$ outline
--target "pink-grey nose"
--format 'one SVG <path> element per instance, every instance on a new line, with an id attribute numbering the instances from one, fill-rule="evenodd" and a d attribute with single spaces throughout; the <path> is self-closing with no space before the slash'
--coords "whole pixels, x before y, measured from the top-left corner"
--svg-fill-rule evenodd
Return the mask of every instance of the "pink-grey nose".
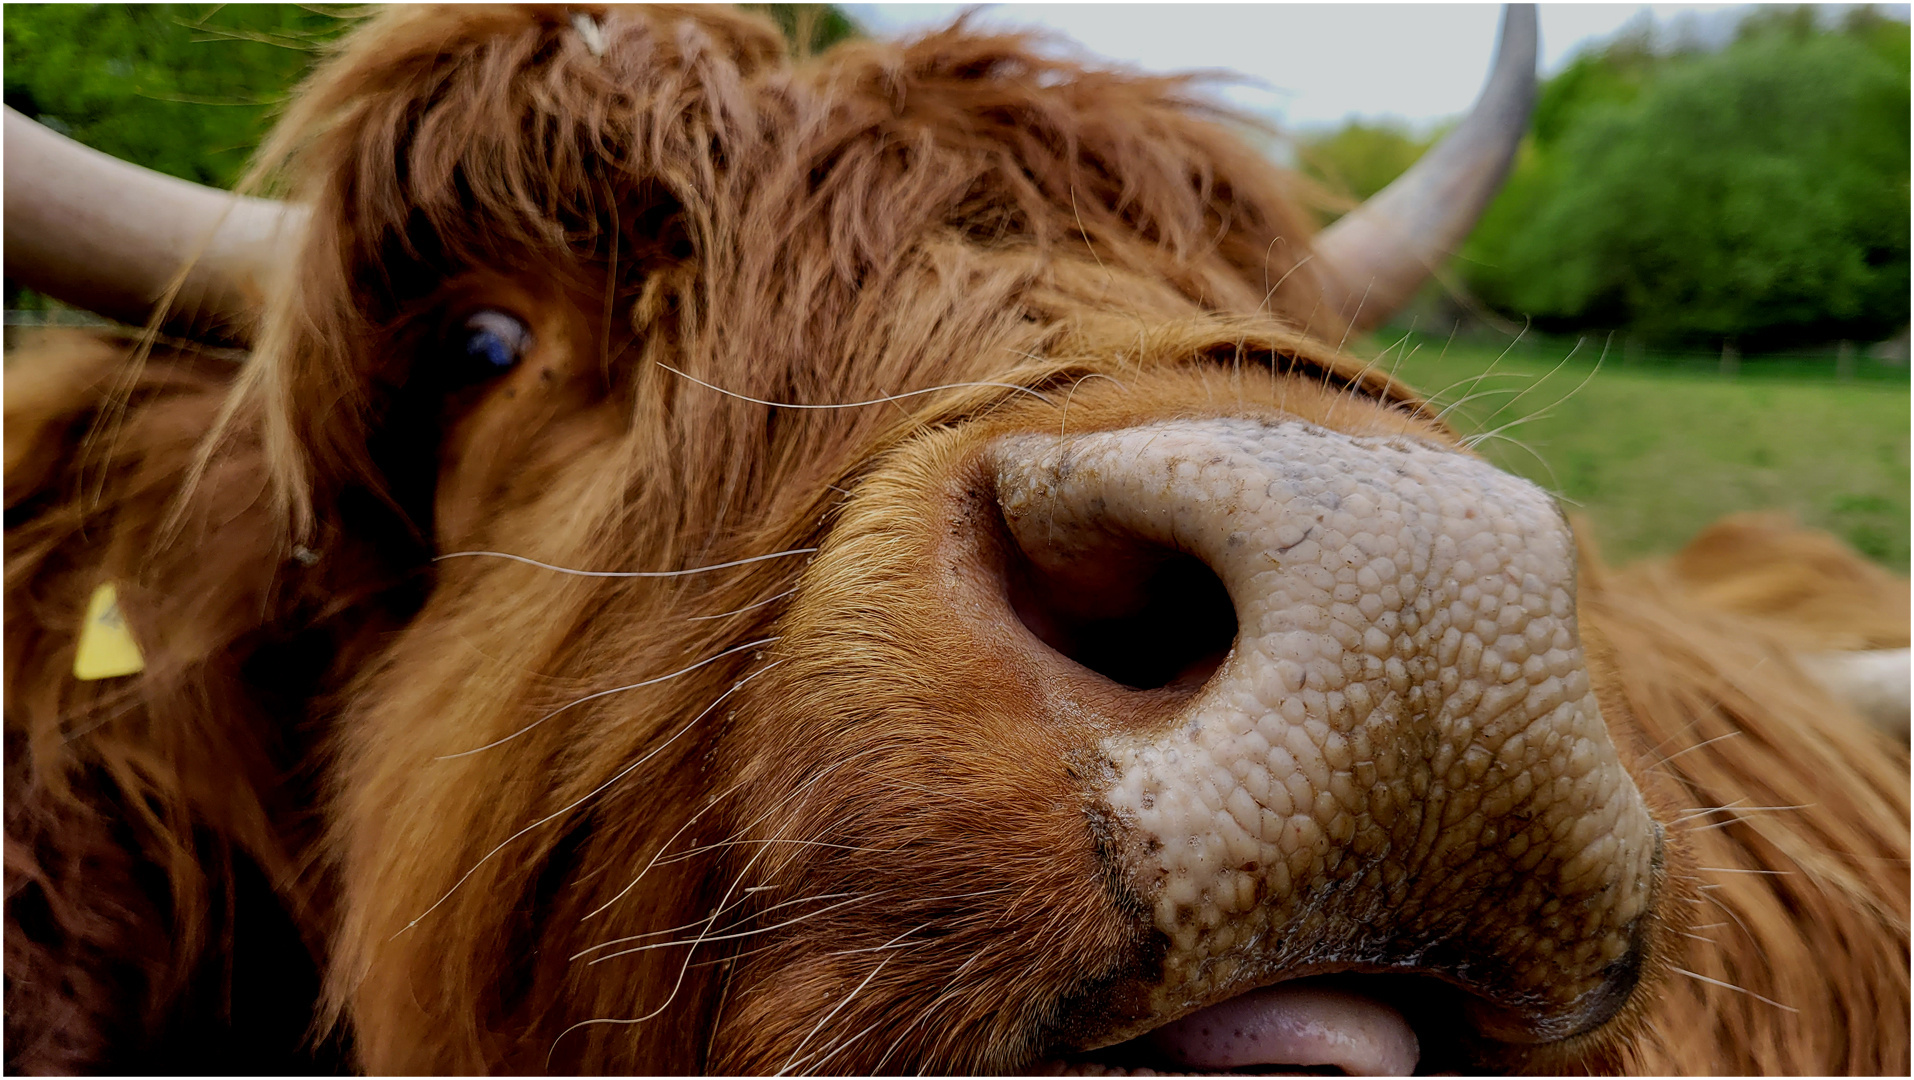
<path id="1" fill-rule="evenodd" d="M 1457 450 L 1408 438 L 1350 436 L 1297 421 L 1210 417 L 1083 434 L 1007 436 L 988 447 L 985 463 L 1013 552 L 1006 588 L 1031 642 L 1109 677 L 1088 707 L 1120 721 L 1125 693 L 1139 704 L 1133 721 L 1106 724 L 1086 754 L 1085 793 L 1114 824 L 1121 871 L 1160 935 L 1162 968 L 1130 1033 L 1272 983 L 1327 971 L 1416 971 L 1462 985 L 1484 1003 L 1475 1020 L 1496 1039 L 1538 1043 L 1586 1031 L 1612 1015 L 1634 984 L 1644 922 L 1659 876 L 1660 832 L 1610 742 L 1590 681 L 1577 628 L 1573 537 L 1552 500 L 1540 490 Z"/>

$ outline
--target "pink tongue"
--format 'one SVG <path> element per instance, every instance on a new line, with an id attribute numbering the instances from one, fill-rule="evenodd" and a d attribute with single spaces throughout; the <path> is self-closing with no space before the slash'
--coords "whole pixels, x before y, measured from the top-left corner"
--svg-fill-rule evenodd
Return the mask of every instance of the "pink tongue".
<path id="1" fill-rule="evenodd" d="M 1398 1011 L 1374 999 L 1301 981 L 1253 991 L 1190 1015 L 1151 1034 L 1158 1048 L 1188 1067 L 1206 1070 L 1254 1066 L 1335 1066 L 1352 1075 L 1411 1076 L 1420 1056 L 1416 1035 Z"/>

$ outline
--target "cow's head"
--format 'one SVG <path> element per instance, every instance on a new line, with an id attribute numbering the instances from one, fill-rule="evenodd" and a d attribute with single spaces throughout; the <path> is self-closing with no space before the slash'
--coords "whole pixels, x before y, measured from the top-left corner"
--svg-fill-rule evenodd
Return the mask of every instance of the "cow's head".
<path id="1" fill-rule="evenodd" d="M 307 714 L 326 719 L 329 995 L 367 1069 L 1029 1070 L 1044 1062 L 1213 1069 L 1294 1064 L 1372 1071 L 1591 1066 L 1616 1060 L 1685 920 L 1680 865 L 1620 697 L 1577 622 L 1575 542 L 1551 497 L 1473 456 L 1415 395 L 1330 344 L 1401 299 L 1494 188 L 1531 93 L 1534 17 L 1460 140 L 1314 248 L 1282 181 L 1178 80 L 1097 73 L 961 27 L 902 46 L 860 42 L 795 62 L 764 23 L 722 11 L 491 9 L 380 14 L 305 87 L 271 148 L 296 212 L 253 204 L 228 222 L 187 285 L 256 343 L 200 465 L 255 460 L 266 475 L 274 587 L 337 598 L 321 615 L 336 627 L 376 593 L 379 616 L 336 653 Z M 225 259 L 266 268 L 266 300 L 250 304 Z"/>

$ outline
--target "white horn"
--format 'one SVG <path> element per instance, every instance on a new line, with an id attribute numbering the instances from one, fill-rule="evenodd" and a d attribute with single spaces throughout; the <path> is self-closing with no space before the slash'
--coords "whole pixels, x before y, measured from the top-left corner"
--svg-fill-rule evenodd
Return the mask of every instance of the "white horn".
<path id="1" fill-rule="evenodd" d="M 250 336 L 264 292 L 264 272 L 274 254 L 299 238 L 305 214 L 274 201 L 240 196 L 157 173 L 80 145 L 7 108 L 5 118 L 4 264 L 6 276 L 63 301 L 130 324 L 145 325 L 163 302 L 167 308 L 158 325 L 175 336 L 245 340 Z"/>
<path id="2" fill-rule="evenodd" d="M 1489 81 L 1467 118 L 1393 183 L 1321 232 L 1314 245 L 1326 284 L 1325 302 L 1357 331 L 1378 325 L 1411 297 L 1422 282 L 1456 250 L 1500 187 L 1527 126 L 1536 95 L 1537 15 L 1535 4 L 1505 5 L 1501 37 Z"/>

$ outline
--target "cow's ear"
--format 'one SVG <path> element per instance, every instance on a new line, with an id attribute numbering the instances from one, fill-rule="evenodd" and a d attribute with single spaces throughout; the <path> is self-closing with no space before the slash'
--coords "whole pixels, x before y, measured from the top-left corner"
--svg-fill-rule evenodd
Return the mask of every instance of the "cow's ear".
<path id="1" fill-rule="evenodd" d="M 138 349 L 136 343 L 68 335 L 9 356 L 6 475 L 7 1065 L 27 1071 L 113 1069 L 200 993 L 213 1023 L 227 1026 L 273 988 L 237 986 L 220 962 L 235 927 L 278 925 L 296 963 L 311 964 L 307 940 L 295 927 L 305 907 L 301 865 L 313 808 L 303 766 L 314 740 L 302 701 L 330 665 L 308 595 L 290 570 L 302 570 L 252 425 L 226 407 L 237 366 L 227 353 Z M 296 1023 L 286 1022 L 286 1053 L 295 1051 L 311 1018 L 310 1000 Z M 209 455 L 200 446 L 224 418 L 223 436 Z M 265 1057 L 241 1071 L 288 1066 Z"/>

